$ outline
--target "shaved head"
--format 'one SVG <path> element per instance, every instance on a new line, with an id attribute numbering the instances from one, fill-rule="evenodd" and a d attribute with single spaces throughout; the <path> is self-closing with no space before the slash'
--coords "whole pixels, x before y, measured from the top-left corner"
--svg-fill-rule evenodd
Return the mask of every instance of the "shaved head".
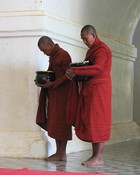
<path id="1" fill-rule="evenodd" d="M 91 34 L 95 34 L 96 36 L 96 29 L 91 25 L 86 25 L 81 29 L 81 33 L 85 32 Z"/>
<path id="2" fill-rule="evenodd" d="M 47 36 L 42 36 L 38 41 L 38 46 L 39 48 L 45 55 L 50 56 L 52 51 L 55 46 L 55 45 L 51 38 Z"/>
<path id="3" fill-rule="evenodd" d="M 50 38 L 47 36 L 43 36 L 39 39 L 38 44 L 38 46 L 39 48 L 41 44 L 42 46 L 42 44 L 46 46 L 49 44 L 52 45 L 54 45 L 54 43 L 51 38 Z"/>

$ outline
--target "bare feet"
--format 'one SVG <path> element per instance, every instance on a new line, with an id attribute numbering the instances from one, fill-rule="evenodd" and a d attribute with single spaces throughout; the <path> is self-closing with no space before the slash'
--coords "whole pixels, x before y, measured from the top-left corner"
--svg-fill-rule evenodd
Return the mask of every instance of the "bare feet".
<path id="1" fill-rule="evenodd" d="M 88 167 L 92 167 L 100 165 L 103 165 L 104 163 L 103 159 L 100 157 L 92 157 L 90 158 L 86 161 L 85 161 L 80 164 L 87 166 Z"/>
<path id="2" fill-rule="evenodd" d="M 44 159 L 44 160 L 49 161 L 66 161 L 67 160 L 67 156 L 66 155 L 62 155 L 57 153 L 55 154 L 54 154 Z"/>
<path id="3" fill-rule="evenodd" d="M 85 165 L 86 165 L 86 161 L 87 162 L 94 157 L 92 155 L 90 158 L 80 164 Z"/>

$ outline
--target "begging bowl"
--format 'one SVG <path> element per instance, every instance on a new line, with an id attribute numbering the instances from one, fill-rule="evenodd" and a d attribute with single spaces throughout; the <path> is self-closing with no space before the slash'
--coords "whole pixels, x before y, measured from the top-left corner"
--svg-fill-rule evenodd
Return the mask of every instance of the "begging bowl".
<path id="1" fill-rule="evenodd" d="M 70 67 L 75 67 L 88 66 L 92 64 L 88 61 L 82 61 L 84 62 L 72 63 L 71 62 Z M 80 81 L 85 81 L 89 79 L 91 77 L 89 76 L 82 76 L 76 75 L 73 79 L 73 80 Z"/>
<path id="2" fill-rule="evenodd" d="M 46 81 L 43 79 L 45 78 L 50 81 L 54 81 L 55 79 L 55 73 L 52 71 L 37 71 L 36 74 L 35 81 L 40 84 L 44 84 Z"/>

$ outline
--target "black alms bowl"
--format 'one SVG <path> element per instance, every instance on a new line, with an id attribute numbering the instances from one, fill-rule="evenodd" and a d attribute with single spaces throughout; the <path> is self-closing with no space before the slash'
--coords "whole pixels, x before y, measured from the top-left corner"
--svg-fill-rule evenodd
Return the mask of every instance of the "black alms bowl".
<path id="1" fill-rule="evenodd" d="M 70 67 L 75 67 L 88 66 L 92 64 L 88 61 L 82 61 L 84 62 L 72 63 L 71 62 Z M 85 81 L 89 79 L 91 77 L 89 76 L 82 76 L 76 75 L 73 79 L 73 80 L 80 81 Z"/>
<path id="2" fill-rule="evenodd" d="M 44 84 L 45 82 L 44 78 L 50 81 L 54 81 L 55 79 L 55 73 L 52 71 L 37 71 L 36 74 L 35 81 L 41 84 Z"/>

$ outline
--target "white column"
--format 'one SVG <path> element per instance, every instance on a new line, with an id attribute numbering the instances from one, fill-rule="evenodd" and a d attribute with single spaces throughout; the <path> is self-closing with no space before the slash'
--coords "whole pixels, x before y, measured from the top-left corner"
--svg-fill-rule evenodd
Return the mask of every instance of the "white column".
<path id="1" fill-rule="evenodd" d="M 42 1 L 24 0 L 25 1 L 11 0 L 1 0 L 0 3 L 0 51 L 1 55 L 0 62 L 1 67 L 0 72 L 1 81 L 0 90 L 0 156 L 23 157 L 42 157 L 46 155 L 47 150 L 45 137 L 43 137 L 41 132 L 39 128 L 35 123 L 35 119 L 38 102 L 38 88 L 34 85 L 35 71 L 41 67 L 41 58 L 42 56 L 37 47 L 37 41 L 41 34 L 41 30 L 44 26 L 43 15 L 41 14 L 42 6 L 43 6 Z M 42 60 L 44 64 L 46 60 Z M 47 67 L 47 60 L 46 65 L 42 65 Z"/>

